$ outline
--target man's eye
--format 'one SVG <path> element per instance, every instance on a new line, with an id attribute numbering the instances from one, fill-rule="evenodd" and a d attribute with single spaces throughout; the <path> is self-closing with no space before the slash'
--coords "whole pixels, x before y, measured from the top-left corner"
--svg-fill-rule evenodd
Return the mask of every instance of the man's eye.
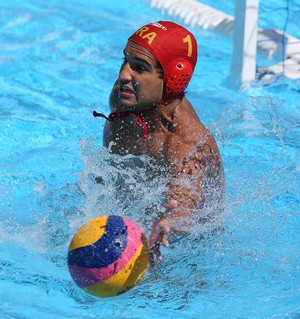
<path id="1" fill-rule="evenodd" d="M 146 71 L 146 69 L 143 65 L 139 64 L 133 64 L 132 67 L 133 70 L 139 73 L 141 73 L 145 71 Z"/>

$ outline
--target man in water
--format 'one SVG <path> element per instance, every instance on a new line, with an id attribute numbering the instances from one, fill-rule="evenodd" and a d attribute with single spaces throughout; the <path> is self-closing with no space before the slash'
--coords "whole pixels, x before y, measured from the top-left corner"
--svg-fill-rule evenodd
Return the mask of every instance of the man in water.
<path id="1" fill-rule="evenodd" d="M 109 147 L 112 152 L 120 154 L 146 155 L 153 158 L 157 163 L 168 168 L 170 181 L 168 190 L 165 195 L 163 210 L 156 212 L 149 240 L 150 250 L 150 264 L 155 267 L 155 258 L 162 260 L 160 245 L 169 246 L 168 234 L 177 235 L 190 226 L 195 218 L 194 214 L 197 208 L 202 207 L 205 203 L 208 189 L 217 188 L 221 193 L 223 186 L 223 171 L 219 149 L 213 136 L 201 122 L 191 104 L 185 96 L 185 91 L 192 76 L 197 60 L 197 43 L 192 33 L 181 26 L 171 22 L 159 21 L 142 27 L 130 37 L 124 50 L 124 60 L 119 72 L 119 76 L 113 87 L 110 97 L 111 114 L 107 117 L 94 111 L 94 116 L 106 117 L 107 121 L 104 130 L 104 146 Z M 221 200 L 217 195 L 216 200 Z"/>

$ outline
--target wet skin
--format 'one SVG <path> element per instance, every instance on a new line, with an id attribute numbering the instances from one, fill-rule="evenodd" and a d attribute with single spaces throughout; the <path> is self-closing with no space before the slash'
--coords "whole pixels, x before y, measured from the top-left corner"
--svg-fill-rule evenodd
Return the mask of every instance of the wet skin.
<path id="1" fill-rule="evenodd" d="M 207 128 L 202 124 L 193 107 L 185 96 L 176 98 L 166 101 L 158 107 L 152 109 L 162 98 L 164 84 L 161 70 L 155 57 L 142 47 L 129 41 L 124 50 L 124 60 L 119 73 L 119 77 L 113 87 L 110 97 L 111 112 L 118 112 L 126 110 L 139 111 L 147 125 L 148 131 L 147 139 L 142 137 L 142 128 L 135 124 L 135 115 L 116 121 L 107 121 L 104 130 L 104 146 L 109 147 L 112 152 L 123 155 L 128 154 L 139 155 L 143 154 L 152 157 L 157 163 L 168 167 L 171 180 L 168 191 L 165 196 L 164 212 L 157 212 L 149 239 L 150 249 L 150 264 L 155 267 L 155 258 L 162 260 L 160 245 L 169 246 L 168 235 L 171 231 L 180 235 L 180 226 L 186 226 L 187 220 L 193 219 L 193 211 L 198 204 L 201 196 L 201 201 L 205 201 L 203 187 L 205 178 L 212 180 L 218 188 L 223 188 L 223 171 L 219 149 L 214 138 Z M 189 186 L 183 185 L 180 180 L 188 179 L 192 181 Z"/>

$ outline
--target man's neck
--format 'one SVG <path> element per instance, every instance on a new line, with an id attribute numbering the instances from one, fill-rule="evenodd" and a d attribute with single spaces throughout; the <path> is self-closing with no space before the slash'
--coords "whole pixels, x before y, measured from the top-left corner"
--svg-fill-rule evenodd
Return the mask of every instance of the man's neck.
<path id="1" fill-rule="evenodd" d="M 161 120 L 162 117 L 168 119 L 168 118 L 172 118 L 174 114 L 180 106 L 182 104 L 183 98 L 177 98 L 170 101 L 168 101 L 163 104 L 162 104 L 150 111 L 140 113 L 145 121 L 154 123 Z"/>

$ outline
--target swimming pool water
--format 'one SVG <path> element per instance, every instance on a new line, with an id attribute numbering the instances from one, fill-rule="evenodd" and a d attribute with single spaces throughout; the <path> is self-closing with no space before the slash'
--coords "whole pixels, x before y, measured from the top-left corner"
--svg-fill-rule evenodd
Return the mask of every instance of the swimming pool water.
<path id="1" fill-rule="evenodd" d="M 158 177 L 144 183 L 146 159 L 140 158 L 111 156 L 102 146 L 103 121 L 92 117 L 94 108 L 108 114 L 108 98 L 111 87 L 117 75 L 127 37 L 140 26 L 151 21 L 172 18 L 149 6 L 148 1 L 114 1 L 110 3 L 76 0 L 57 1 L 15 0 L 8 3 L 0 2 L 1 43 L 0 58 L 0 136 L 1 160 L 0 181 L 0 318 L 198 318 L 300 318 L 300 280 L 299 249 L 300 245 L 299 178 L 299 82 L 275 77 L 270 85 L 263 86 L 258 81 L 245 90 L 235 91 L 227 86 L 231 60 L 231 41 L 216 34 L 194 28 L 199 44 L 199 58 L 195 74 L 187 93 L 202 120 L 216 136 L 224 162 L 226 178 L 226 209 L 218 222 L 223 223 L 224 231 L 208 237 L 209 229 L 195 229 L 193 236 L 183 239 L 164 251 L 165 259 L 156 271 L 149 271 L 141 284 L 125 294 L 111 299 L 96 299 L 84 293 L 73 283 L 66 266 L 66 252 L 72 236 L 81 225 L 97 215 L 111 213 L 126 215 L 142 224 L 148 233 L 151 216 L 143 218 L 140 212 L 145 210 L 149 202 L 157 202 L 166 182 Z M 300 1 L 263 1 L 260 17 L 260 26 L 283 29 L 286 10 L 272 10 L 268 8 L 290 6 L 288 33 L 300 38 L 298 23 L 300 11 Z M 219 8 L 232 15 L 233 2 L 222 2 Z M 106 186 L 96 185 L 93 181 L 96 175 L 105 177 Z M 278 63 L 258 57 L 259 63 Z M 121 184 L 128 190 L 125 194 L 118 191 Z M 212 0 L 204 2 L 213 5 Z"/>

